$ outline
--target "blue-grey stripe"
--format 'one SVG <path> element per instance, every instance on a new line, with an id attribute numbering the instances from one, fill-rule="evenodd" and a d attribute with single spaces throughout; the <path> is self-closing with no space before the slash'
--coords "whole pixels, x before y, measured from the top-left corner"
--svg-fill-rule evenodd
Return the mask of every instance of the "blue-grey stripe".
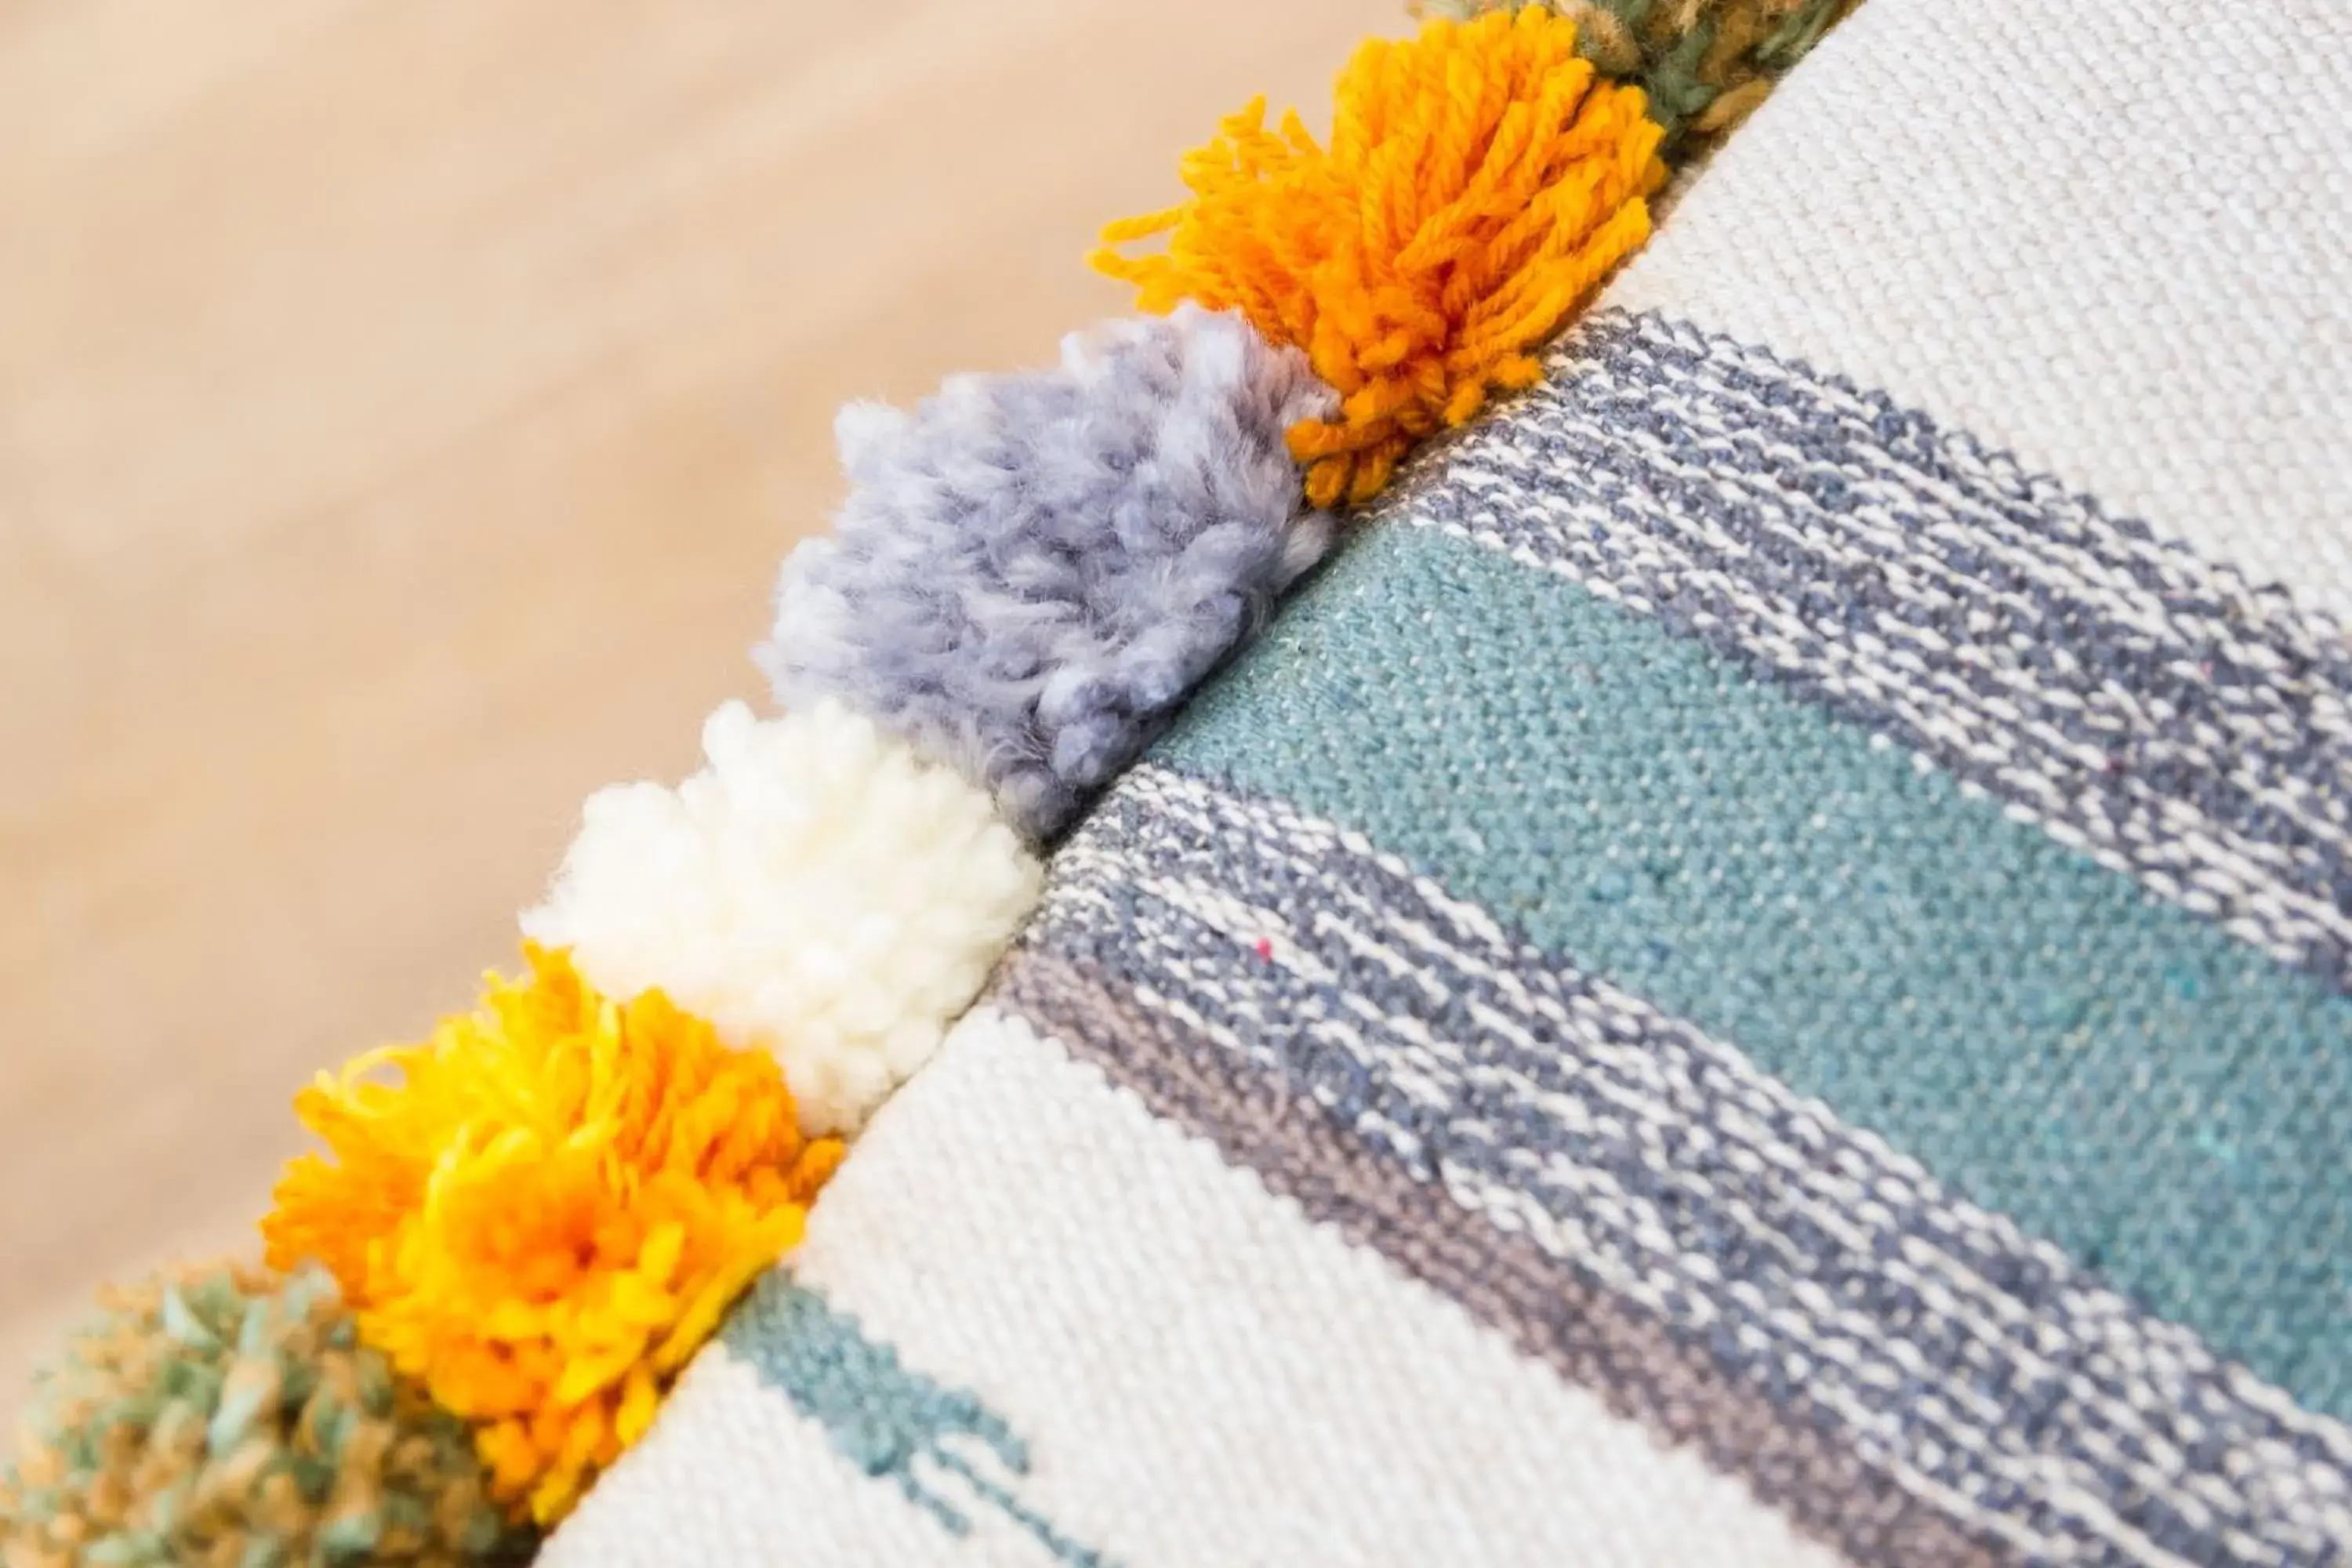
<path id="1" fill-rule="evenodd" d="M 1895 1483 L 2033 1562 L 2305 1564 L 2352 1554 L 2352 1432 L 2210 1353 L 2190 1331 L 2147 1315 L 2049 1246 L 1947 1190 L 1917 1164 L 1761 1073 L 1736 1049 L 1589 975 L 1352 834 L 1292 808 L 1150 765 L 1132 773 L 1063 852 L 1029 944 L 1111 979 L 1213 1051 L 1264 1075 L 1272 1104 L 1302 1099 L 1486 1224 L 1530 1237 L 1566 1268 L 1664 1321 L 1750 1385 L 1843 1439 Z"/>
<path id="2" fill-rule="evenodd" d="M 1437 526 L 1562 574 L 1631 610 L 1654 616 L 1916 750 L 2076 847 L 2339 988 L 2352 984 L 2352 647 L 2330 621 L 2103 510 L 2095 501 L 1881 395 L 1666 319 L 1603 312 L 1555 353 L 1545 384 L 1463 436 L 1381 509 L 1381 521 Z"/>

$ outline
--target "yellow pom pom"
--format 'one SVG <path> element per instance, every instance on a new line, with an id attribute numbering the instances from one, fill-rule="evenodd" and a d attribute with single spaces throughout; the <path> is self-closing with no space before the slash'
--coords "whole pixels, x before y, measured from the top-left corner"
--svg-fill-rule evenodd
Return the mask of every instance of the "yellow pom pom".
<path id="1" fill-rule="evenodd" d="M 547 1524 L 566 1511 L 591 1477 L 644 1432 L 664 1388 L 751 1280 L 800 1240 L 806 1205 L 841 1157 L 837 1140 L 803 1141 L 782 1072 L 767 1054 L 732 1050 L 656 991 L 616 1004 L 586 985 L 564 953 L 527 948 L 528 979 L 489 978 L 482 1010 L 444 1021 L 429 1043 L 376 1052 L 301 1094 L 296 1109 L 335 1157 L 304 1156 L 288 1168 L 263 1230 L 276 1268 L 316 1258 L 336 1276 L 363 1337 L 448 1411 L 478 1424 L 477 1445 L 499 1496 Z"/>
<path id="2" fill-rule="evenodd" d="M 1268 340 L 1301 348 L 1344 403 L 1338 418 L 1306 421 L 1290 431 L 1293 454 L 1309 468 L 1308 496 L 1318 505 L 1370 499 L 1413 441 L 1473 416 L 1492 389 L 1529 385 L 1540 376 L 1529 349 L 1546 340 L 1650 231 L 1646 199 L 1666 177 L 1641 90 L 1599 81 L 1593 66 L 1577 57 L 1574 23 L 1537 7 L 1463 23 L 1433 19 L 1412 42 L 1371 41 L 1360 49 L 1339 81 L 1331 147 L 1320 148 L 1293 112 L 1269 132 L 1262 100 L 1224 121 L 1219 138 L 1185 158 L 1181 175 L 1193 198 L 1179 207 L 1109 226 L 1093 264 L 1138 288 L 1141 308 L 1164 312 L 1184 300 L 1242 311 Z M 1114 247 L 1164 234 L 1165 252 L 1129 257 Z"/>

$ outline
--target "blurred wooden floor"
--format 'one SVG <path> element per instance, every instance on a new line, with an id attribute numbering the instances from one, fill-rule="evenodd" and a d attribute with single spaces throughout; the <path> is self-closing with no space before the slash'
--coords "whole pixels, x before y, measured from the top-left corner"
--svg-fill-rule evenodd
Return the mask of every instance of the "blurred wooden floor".
<path id="1" fill-rule="evenodd" d="M 26 1360 L 100 1278 L 242 1242 L 296 1136 L 287 1098 L 316 1068 L 383 1038 L 415 1035 L 512 952 L 512 911 L 531 900 L 594 784 L 688 768 L 701 715 L 721 696 L 756 692 L 748 661 L 775 561 L 834 498 L 830 412 L 850 395 L 917 396 L 946 371 L 1045 360 L 1061 331 L 1124 304 L 1078 260 L 1100 220 L 1171 199 L 1175 156 L 1255 91 L 1312 105 L 1361 34 L 1402 29 L 1400 1 L 862 0 L 717 6 L 665 1 L 0 0 L 0 1415 L 15 1405 Z"/>

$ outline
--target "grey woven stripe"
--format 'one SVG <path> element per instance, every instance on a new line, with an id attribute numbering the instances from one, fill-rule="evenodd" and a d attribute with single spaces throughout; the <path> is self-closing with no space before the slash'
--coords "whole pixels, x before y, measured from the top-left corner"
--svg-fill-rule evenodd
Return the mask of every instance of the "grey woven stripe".
<path id="1" fill-rule="evenodd" d="M 1969 1538 L 1948 1515 L 1895 1487 L 1832 1434 L 1816 1428 L 1723 1371 L 1703 1347 L 1681 1342 L 1665 1325 L 1573 1274 L 1523 1234 L 1464 1224 L 1454 1201 L 1330 1121 L 1270 1114 L 1264 1079 L 1249 1064 L 1198 1037 L 1163 1012 L 1148 1012 L 1111 982 L 1058 956 L 1031 948 L 1007 964 L 989 1000 L 1024 1017 L 1140 1095 L 1154 1112 L 1213 1141 L 1229 1160 L 1255 1170 L 1272 1189 L 1455 1300 L 1570 1381 L 1597 1393 L 1620 1416 L 1643 1424 L 1667 1444 L 1689 1447 L 1853 1563 L 1948 1568 L 2010 1568 L 2025 1561 L 1999 1543 Z"/>
<path id="2" fill-rule="evenodd" d="M 1440 527 L 1559 573 L 1639 613 L 1655 615 L 1932 759 L 2066 842 L 2281 957 L 2352 989 L 2352 647 L 2332 624 L 2099 510 L 2094 502 L 1881 397 L 1657 317 L 1602 313 L 1557 352 L 1547 384 L 1435 452 L 1381 510 L 1384 520 Z"/>
<path id="3" fill-rule="evenodd" d="M 1728 1375 L 1841 1440 L 1871 1468 L 1978 1535 L 2033 1562 L 2308 1564 L 2352 1553 L 2352 1434 L 2211 1356 L 2187 1331 L 2147 1318 L 2051 1248 L 1947 1192 L 1914 1163 L 1758 1072 L 1734 1050 L 1555 962 L 1353 836 L 1272 803 L 1239 800 L 1154 766 L 1133 773 L 1064 852 L 1029 945 L 1102 978 L 1265 1080 L 1267 1117 L 1303 1095 L 1361 1144 L 1710 1353 Z"/>

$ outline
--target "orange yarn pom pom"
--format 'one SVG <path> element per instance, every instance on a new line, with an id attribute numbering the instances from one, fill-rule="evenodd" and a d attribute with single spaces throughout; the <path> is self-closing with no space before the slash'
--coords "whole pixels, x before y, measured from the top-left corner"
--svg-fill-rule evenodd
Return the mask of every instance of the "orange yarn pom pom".
<path id="1" fill-rule="evenodd" d="M 301 1094 L 296 1109 L 340 1163 L 311 1154 L 289 1165 L 263 1230 L 276 1268 L 317 1258 L 336 1276 L 363 1337 L 448 1411 L 480 1424 L 476 1443 L 498 1495 L 546 1524 L 566 1511 L 591 1477 L 648 1426 L 663 1387 L 713 1330 L 731 1300 L 801 1237 L 805 1206 L 840 1159 L 838 1141 L 803 1141 L 792 1098 L 772 1057 L 722 1047 L 709 1027 L 653 992 L 616 1004 L 587 986 L 564 953 L 529 948 L 527 980 L 489 979 L 482 1010 L 444 1021 L 429 1043 L 376 1052 Z"/>
<path id="2" fill-rule="evenodd" d="M 1492 389 L 1525 386 L 1540 378 L 1529 348 L 1542 342 L 1650 231 L 1646 198 L 1666 177 L 1641 91 L 1603 82 L 1577 53 L 1574 24 L 1539 8 L 1465 23 L 1432 20 L 1414 41 L 1365 44 L 1339 79 L 1331 148 L 1322 150 L 1292 112 L 1276 133 L 1265 130 L 1263 99 L 1223 122 L 1220 137 L 1183 160 L 1182 177 L 1194 197 L 1177 208 L 1110 225 L 1093 264 L 1138 288 L 1142 309 L 1164 312 L 1188 298 L 1213 309 L 1239 309 L 1269 341 L 1298 346 L 1345 402 L 1337 419 L 1306 421 L 1290 431 L 1293 456 L 1309 466 L 1308 496 L 1318 506 L 1370 498 L 1413 441 L 1473 416 Z M 1166 234 L 1165 253 L 1133 258 L 1110 247 Z"/>

